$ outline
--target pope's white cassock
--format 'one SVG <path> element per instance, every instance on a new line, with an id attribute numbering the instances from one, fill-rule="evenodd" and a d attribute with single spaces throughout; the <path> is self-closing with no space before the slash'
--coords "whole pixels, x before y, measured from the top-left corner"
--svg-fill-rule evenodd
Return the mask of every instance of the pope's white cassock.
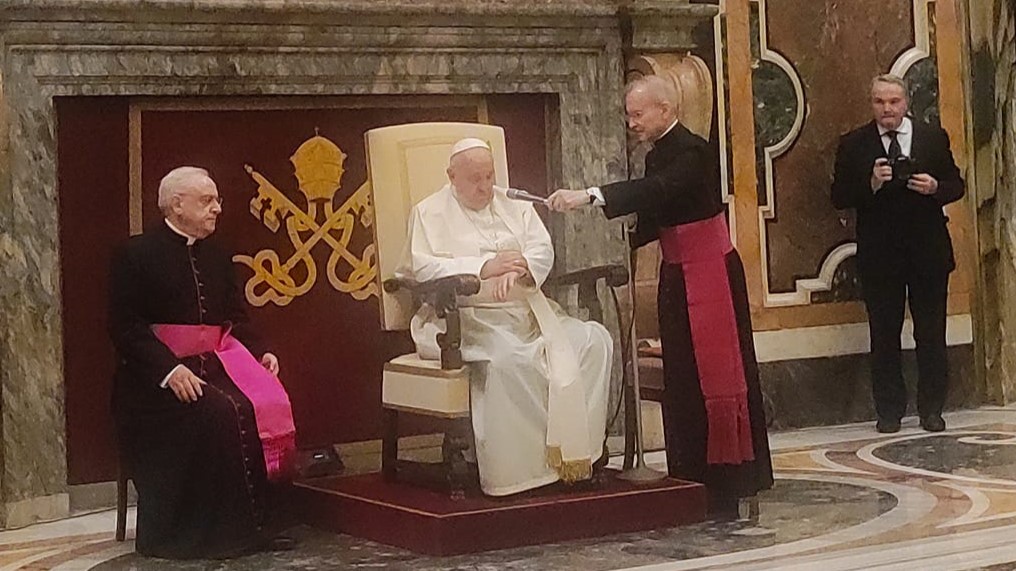
<path id="1" fill-rule="evenodd" d="M 495 301 L 490 285 L 493 280 L 483 280 L 479 295 L 460 298 L 463 359 L 470 363 L 472 420 L 481 486 L 486 494 L 498 496 L 516 493 L 560 480 L 573 481 L 590 478 L 591 466 L 602 455 L 613 346 L 608 331 L 598 323 L 583 322 L 565 315 L 557 304 L 544 297 L 539 288 L 551 270 L 554 255 L 549 234 L 531 204 L 507 199 L 504 189 L 495 187 L 492 202 L 478 212 L 461 206 L 450 183 L 415 206 L 411 219 L 409 253 L 400 274 L 422 281 L 460 274 L 480 275 L 481 266 L 499 251 L 516 250 L 524 254 L 535 285 L 516 285 L 506 302 Z M 446 325 L 427 304 L 412 319 L 411 332 L 421 358 L 438 359 L 441 354 L 435 337 Z"/>

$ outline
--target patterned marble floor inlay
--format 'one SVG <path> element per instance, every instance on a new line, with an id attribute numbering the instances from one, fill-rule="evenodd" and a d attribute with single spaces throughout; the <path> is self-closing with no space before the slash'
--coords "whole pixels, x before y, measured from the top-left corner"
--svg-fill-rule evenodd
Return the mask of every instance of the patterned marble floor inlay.
<path id="1" fill-rule="evenodd" d="M 294 552 L 258 554 L 230 561 L 175 562 L 142 558 L 133 553 L 133 542 L 118 543 L 113 540 L 114 515 L 111 511 L 0 533 L 0 571 L 147 571 L 192 570 L 196 571 L 377 569 L 415 571 L 501 570 L 664 571 L 724 570 L 837 571 L 1012 571 L 1016 570 L 1016 408 L 989 408 L 948 414 L 949 431 L 932 435 L 921 430 L 908 418 L 901 433 L 886 436 L 875 433 L 870 423 L 775 433 L 771 438 L 778 485 L 760 497 L 761 514 L 757 522 L 704 523 L 685 527 L 444 558 L 418 556 L 401 549 L 299 526 L 289 532 L 301 542 Z M 648 455 L 649 464 L 659 468 L 666 464 L 662 452 Z"/>

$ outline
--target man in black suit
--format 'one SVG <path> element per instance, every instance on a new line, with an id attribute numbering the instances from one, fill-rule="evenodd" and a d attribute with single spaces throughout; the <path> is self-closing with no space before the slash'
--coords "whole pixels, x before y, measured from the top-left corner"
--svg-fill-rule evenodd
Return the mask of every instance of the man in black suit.
<path id="1" fill-rule="evenodd" d="M 964 184 L 950 150 L 948 135 L 940 128 L 915 122 L 908 116 L 909 98 L 906 83 L 894 75 L 880 75 L 871 82 L 871 103 L 874 120 L 840 137 L 831 192 L 836 209 L 856 209 L 857 260 L 869 322 L 871 344 L 873 397 L 878 418 L 876 428 L 881 434 L 898 432 L 908 399 L 902 375 L 900 337 L 908 295 L 914 327 L 919 376 L 917 403 L 921 427 L 934 433 L 946 429 L 941 414 L 947 391 L 946 306 L 949 273 L 955 268 L 953 251 L 942 207 L 964 196 Z"/>

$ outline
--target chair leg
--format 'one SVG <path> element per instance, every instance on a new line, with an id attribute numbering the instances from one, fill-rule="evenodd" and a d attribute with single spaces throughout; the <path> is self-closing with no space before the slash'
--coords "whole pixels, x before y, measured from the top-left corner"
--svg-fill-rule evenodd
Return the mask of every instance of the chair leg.
<path id="1" fill-rule="evenodd" d="M 452 499 L 464 499 L 466 489 L 469 487 L 469 469 L 464 454 L 469 445 L 469 441 L 471 436 L 469 419 L 455 419 L 450 422 L 444 437 L 443 448 L 443 458 L 448 470 L 447 478 Z"/>
<path id="2" fill-rule="evenodd" d="M 625 438 L 624 442 L 625 446 L 624 453 L 623 469 L 627 470 L 634 467 L 637 450 L 636 445 L 638 438 L 637 432 L 639 430 L 635 408 L 640 399 L 636 399 L 636 391 L 640 388 L 632 386 L 629 382 L 625 382 L 622 391 L 624 409 Z M 637 362 L 632 365 L 637 367 Z"/>
<path id="3" fill-rule="evenodd" d="M 756 525 L 759 523 L 760 515 L 760 503 L 757 495 L 745 498 L 740 498 L 738 507 L 739 515 L 739 519 L 751 522 L 751 523 Z"/>
<path id="4" fill-rule="evenodd" d="M 123 473 L 118 471 L 117 480 L 117 513 L 115 539 L 120 542 L 124 541 L 126 536 L 127 502 L 128 491 L 127 484 L 127 478 Z"/>
<path id="5" fill-rule="evenodd" d="M 382 472 L 383 478 L 387 481 L 395 481 L 397 477 L 398 449 L 398 411 L 392 409 L 384 408 L 383 413 L 382 458 Z"/>

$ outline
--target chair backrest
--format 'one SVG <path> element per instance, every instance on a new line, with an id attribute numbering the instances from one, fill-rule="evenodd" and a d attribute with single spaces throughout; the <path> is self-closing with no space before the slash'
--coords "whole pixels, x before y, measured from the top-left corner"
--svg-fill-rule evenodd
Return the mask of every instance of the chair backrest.
<path id="1" fill-rule="evenodd" d="M 659 271 L 662 256 L 658 240 L 639 248 L 636 253 L 637 257 L 634 284 L 635 289 L 634 296 L 636 312 L 635 319 L 635 332 L 638 339 L 659 339 L 659 324 L 657 310 L 658 302 L 657 297 L 658 293 Z"/>
<path id="2" fill-rule="evenodd" d="M 449 123 L 420 123 L 392 126 L 370 130 L 365 134 L 368 174 L 375 214 L 373 227 L 378 265 L 379 297 L 381 304 L 381 325 L 384 330 L 406 330 L 415 308 L 407 291 L 388 293 L 381 287 L 384 281 L 393 277 L 406 251 L 409 217 L 413 206 L 421 200 L 441 189 L 448 181 L 446 171 L 452 146 L 461 138 L 474 137 L 485 141 L 490 145 L 494 158 L 496 185 L 508 187 L 508 174 L 504 132 L 501 127 L 479 124 Z"/>

